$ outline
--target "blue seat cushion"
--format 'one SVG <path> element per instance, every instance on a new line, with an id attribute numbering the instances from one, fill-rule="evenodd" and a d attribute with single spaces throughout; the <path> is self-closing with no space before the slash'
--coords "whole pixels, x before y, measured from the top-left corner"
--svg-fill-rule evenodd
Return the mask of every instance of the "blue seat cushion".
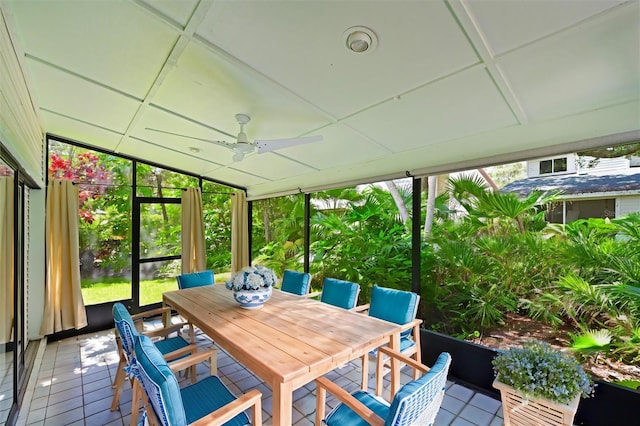
<path id="1" fill-rule="evenodd" d="M 177 276 L 178 286 L 181 289 L 191 288 L 196 287 L 210 285 L 214 285 L 214 274 L 212 270 L 206 270 L 206 271 L 184 274 Z"/>
<path id="2" fill-rule="evenodd" d="M 143 386 L 154 409 L 156 415 L 163 425 L 187 425 L 186 418 L 179 385 L 176 378 L 163 356 L 151 340 L 147 336 L 141 335 L 136 339 L 135 350 L 135 356 L 141 370 L 140 377 Z"/>
<path id="3" fill-rule="evenodd" d="M 186 387 L 181 390 L 182 398 L 188 424 L 192 423 L 208 414 L 229 403 L 237 399 L 217 376 L 210 376 Z M 225 426 L 241 426 L 249 424 L 250 420 L 245 413 L 240 413 L 232 419 L 225 423 Z"/>
<path id="4" fill-rule="evenodd" d="M 321 299 L 322 302 L 346 309 L 351 309 L 356 306 L 357 301 L 356 299 L 359 292 L 359 285 L 352 282 L 331 278 L 324 278 Z"/>
<path id="5" fill-rule="evenodd" d="M 351 408 L 346 405 L 341 403 L 332 410 L 326 418 L 325 423 L 330 426 L 366 426 L 370 425 L 354 412 Z M 360 390 L 353 393 L 352 396 L 362 403 L 383 419 L 387 418 L 389 411 L 389 405 L 385 401 L 374 396 L 366 392 Z"/>
<path id="6" fill-rule="evenodd" d="M 281 286 L 281 290 L 286 292 L 298 295 L 306 295 L 309 291 L 310 274 L 306 273 L 289 270 L 285 270 L 283 274 L 282 282 Z"/>
<path id="7" fill-rule="evenodd" d="M 183 338 L 178 336 L 179 337 L 172 337 L 160 340 L 153 342 L 163 356 L 164 355 L 179 349 L 189 346 L 189 342 Z"/>
<path id="8" fill-rule="evenodd" d="M 414 319 L 417 311 L 418 303 L 419 299 L 417 294 L 411 292 L 381 287 L 374 285 L 371 292 L 369 315 L 381 319 L 398 324 L 406 324 Z"/>

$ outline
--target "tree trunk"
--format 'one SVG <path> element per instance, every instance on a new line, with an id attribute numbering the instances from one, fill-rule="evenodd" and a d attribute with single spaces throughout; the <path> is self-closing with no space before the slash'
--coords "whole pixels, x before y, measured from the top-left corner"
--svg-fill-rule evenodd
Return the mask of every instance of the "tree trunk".
<path id="1" fill-rule="evenodd" d="M 397 187 L 393 181 L 385 181 L 385 183 L 394 200 L 394 201 L 402 219 L 403 224 L 406 226 L 406 224 L 409 219 L 409 213 L 405 204 L 397 188 Z"/>
<path id="2" fill-rule="evenodd" d="M 264 228 L 265 238 L 265 242 L 268 243 L 271 241 L 270 235 L 270 231 L 269 206 L 269 202 L 270 201 L 266 200 L 263 209 L 263 218 Z"/>
<path id="3" fill-rule="evenodd" d="M 486 181 L 491 187 L 494 191 L 498 191 L 500 189 L 499 188 L 495 182 L 490 176 L 484 169 L 485 168 L 478 168 L 477 170 Z"/>
<path id="4" fill-rule="evenodd" d="M 435 210 L 435 201 L 437 190 L 437 176 L 428 176 L 428 186 L 427 209 L 424 230 L 425 236 L 430 235 L 432 230 Z"/>

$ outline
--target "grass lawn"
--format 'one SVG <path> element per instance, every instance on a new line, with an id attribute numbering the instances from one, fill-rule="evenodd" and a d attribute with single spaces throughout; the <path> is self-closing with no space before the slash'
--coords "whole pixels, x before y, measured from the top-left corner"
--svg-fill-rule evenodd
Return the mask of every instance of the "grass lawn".
<path id="1" fill-rule="evenodd" d="M 123 278 L 115 278 L 107 277 L 100 279 L 83 279 L 81 284 L 83 297 L 85 305 L 90 305 L 119 300 L 131 299 L 131 282 Z M 162 301 L 162 294 L 167 291 L 178 290 L 177 283 L 174 277 L 151 280 L 143 280 L 140 284 L 141 306 L 157 303 Z M 229 278 L 230 273 L 215 274 L 215 279 L 216 283 L 223 283 Z"/>

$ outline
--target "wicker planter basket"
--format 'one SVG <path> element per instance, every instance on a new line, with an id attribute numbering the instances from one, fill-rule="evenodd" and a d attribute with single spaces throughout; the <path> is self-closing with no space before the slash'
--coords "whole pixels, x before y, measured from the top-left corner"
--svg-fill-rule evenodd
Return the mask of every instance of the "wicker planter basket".
<path id="1" fill-rule="evenodd" d="M 572 426 L 574 417 L 577 410 L 581 395 L 577 395 L 569 404 L 560 404 L 544 398 L 526 397 L 512 387 L 501 382 L 496 379 L 493 383 L 493 387 L 501 391 L 501 396 L 504 419 L 504 426 Z"/>

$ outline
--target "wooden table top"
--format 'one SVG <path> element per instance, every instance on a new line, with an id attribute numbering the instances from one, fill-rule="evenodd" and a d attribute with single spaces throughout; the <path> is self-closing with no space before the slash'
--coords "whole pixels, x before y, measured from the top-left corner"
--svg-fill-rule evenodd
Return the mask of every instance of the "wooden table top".
<path id="1" fill-rule="evenodd" d="M 342 309 L 318 301 L 297 296 L 274 289 L 272 297 L 261 309 L 251 310 L 241 308 L 233 298 L 232 291 L 226 289 L 223 284 L 212 285 L 163 293 L 163 301 L 191 321 L 240 362 L 272 386 L 278 383 L 291 383 L 295 389 L 349 361 L 357 358 L 374 348 L 389 343 L 391 335 L 399 333 L 400 326 L 359 313 Z"/>

